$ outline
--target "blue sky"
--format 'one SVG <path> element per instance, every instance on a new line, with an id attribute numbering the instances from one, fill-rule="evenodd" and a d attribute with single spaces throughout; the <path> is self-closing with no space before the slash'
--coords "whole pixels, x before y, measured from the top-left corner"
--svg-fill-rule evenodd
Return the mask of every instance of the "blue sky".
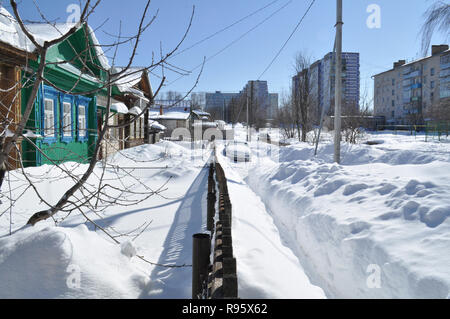
<path id="1" fill-rule="evenodd" d="M 257 79 L 284 43 L 310 4 L 311 0 L 278 0 L 260 12 L 220 34 L 171 59 L 171 63 L 184 69 L 190 70 L 202 63 L 203 57 L 211 57 L 280 8 L 287 5 L 271 18 L 224 51 L 207 62 L 196 91 L 214 91 L 235 92 L 240 90 L 248 80 Z M 373 84 L 370 76 L 391 68 L 394 61 L 420 57 L 420 42 L 419 32 L 423 22 L 423 14 L 434 1 L 420 0 L 344 0 L 344 22 L 343 51 L 360 52 L 361 62 L 361 91 L 367 90 L 372 96 Z M 151 60 L 153 50 L 158 57 L 160 45 L 167 51 L 174 47 L 185 32 L 194 4 L 195 12 L 192 28 L 181 48 L 186 48 L 275 0 L 152 0 L 150 8 L 150 17 L 159 9 L 158 17 L 143 38 L 134 65 L 147 65 Z M 333 49 L 336 0 L 316 0 L 309 14 L 276 61 L 261 79 L 268 81 L 270 91 L 280 93 L 289 89 L 293 68 L 295 52 L 302 51 L 309 55 L 313 61 L 322 57 Z M 145 0 L 104 0 L 88 23 L 94 28 L 103 25 L 96 33 L 101 43 L 110 43 L 112 39 L 106 32 L 117 33 L 122 20 L 122 34 L 131 34 L 135 31 L 145 4 Z M 65 10 L 69 4 L 79 2 L 75 0 L 36 0 L 49 18 L 65 21 L 69 14 Z M 183 77 L 163 89 L 187 92 L 195 82 L 199 69 L 195 69 L 191 76 Z M 377 4 L 381 9 L 381 29 L 369 29 L 365 22 L 370 15 L 366 10 L 370 4 Z M 37 12 L 32 0 L 21 0 L 20 7 L 23 17 L 29 19 L 38 18 Z M 120 48 L 117 64 L 125 64 L 130 50 L 130 45 Z M 435 34 L 432 43 L 445 43 L 445 35 Z M 166 72 L 168 84 L 180 77 L 176 73 Z M 152 86 L 157 86 L 159 78 L 152 77 Z M 3 5 L 8 8 L 9 0 L 3 0 Z"/>

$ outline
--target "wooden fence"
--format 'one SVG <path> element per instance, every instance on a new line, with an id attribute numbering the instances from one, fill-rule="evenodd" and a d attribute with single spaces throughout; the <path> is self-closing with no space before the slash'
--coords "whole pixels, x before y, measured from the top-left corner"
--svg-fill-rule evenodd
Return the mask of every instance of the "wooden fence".
<path id="1" fill-rule="evenodd" d="M 205 298 L 206 299 L 234 299 L 238 298 L 238 289 L 236 259 L 233 255 L 232 234 L 232 205 L 229 197 L 227 181 L 223 168 L 215 157 L 215 162 L 210 164 L 209 169 L 207 204 L 207 230 L 212 234 L 207 238 L 210 242 L 210 247 L 206 248 L 200 248 L 206 244 L 201 244 L 199 240 L 205 241 L 205 236 L 198 234 L 194 235 L 193 264 L 193 288 L 192 295 L 193 299 Z"/>

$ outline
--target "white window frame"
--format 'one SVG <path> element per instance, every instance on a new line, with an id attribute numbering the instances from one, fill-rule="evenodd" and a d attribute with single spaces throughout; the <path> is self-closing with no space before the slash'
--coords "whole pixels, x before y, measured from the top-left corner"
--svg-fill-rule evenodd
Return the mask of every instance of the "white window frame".
<path id="1" fill-rule="evenodd" d="M 84 105 L 80 104 L 79 106 L 78 104 L 78 136 L 81 138 L 86 138 L 87 136 L 87 130 L 86 113 L 87 107 Z M 84 114 L 82 115 L 80 111 L 82 109 L 84 110 Z"/>
<path id="2" fill-rule="evenodd" d="M 69 102 L 63 102 L 63 108 L 62 106 L 63 114 L 63 118 L 62 123 L 63 127 L 62 131 L 63 133 L 63 137 L 72 137 L 72 115 L 73 117 L 72 110 L 72 104 Z M 69 111 L 68 113 L 66 109 L 67 105 L 69 107 Z"/>
<path id="3" fill-rule="evenodd" d="M 44 98 L 44 136 L 47 137 L 54 137 L 56 128 L 55 127 L 55 101 L 52 99 L 48 98 Z M 51 102 L 51 109 L 47 109 L 47 102 Z M 48 125 L 51 124 L 51 126 Z M 51 123 L 50 121 L 51 118 Z"/>

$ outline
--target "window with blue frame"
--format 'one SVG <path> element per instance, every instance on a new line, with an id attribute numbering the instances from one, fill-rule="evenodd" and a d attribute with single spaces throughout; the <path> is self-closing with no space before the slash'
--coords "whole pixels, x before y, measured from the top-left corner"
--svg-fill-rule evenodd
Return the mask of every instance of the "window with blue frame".
<path id="1" fill-rule="evenodd" d="M 58 92 L 52 88 L 47 86 L 42 86 L 42 95 L 40 112 L 41 126 L 42 135 L 44 136 L 43 142 L 50 143 L 56 142 L 57 138 L 57 116 L 58 96 Z"/>
<path id="2" fill-rule="evenodd" d="M 84 97 L 80 96 L 77 100 L 77 139 L 82 142 L 87 141 L 88 137 L 89 137 L 88 130 L 88 112 L 89 106 L 91 99 L 89 98 Z"/>
<path id="3" fill-rule="evenodd" d="M 74 138 L 74 133 L 73 135 L 74 130 L 73 111 L 74 97 L 69 95 L 61 95 L 60 107 L 61 121 L 60 134 L 62 142 L 68 143 L 72 142 Z"/>

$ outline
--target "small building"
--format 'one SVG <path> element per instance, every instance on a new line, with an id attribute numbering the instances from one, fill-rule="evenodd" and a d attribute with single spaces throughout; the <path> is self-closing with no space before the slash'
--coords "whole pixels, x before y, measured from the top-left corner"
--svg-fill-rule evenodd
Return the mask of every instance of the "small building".
<path id="1" fill-rule="evenodd" d="M 185 129 L 191 132 L 191 120 L 192 120 L 190 108 L 186 106 L 187 107 L 172 107 L 164 108 L 161 104 L 158 108 L 152 108 L 149 113 L 149 119 L 157 121 L 165 127 L 164 136 L 166 138 L 171 138 L 172 134 L 175 129 Z"/>

